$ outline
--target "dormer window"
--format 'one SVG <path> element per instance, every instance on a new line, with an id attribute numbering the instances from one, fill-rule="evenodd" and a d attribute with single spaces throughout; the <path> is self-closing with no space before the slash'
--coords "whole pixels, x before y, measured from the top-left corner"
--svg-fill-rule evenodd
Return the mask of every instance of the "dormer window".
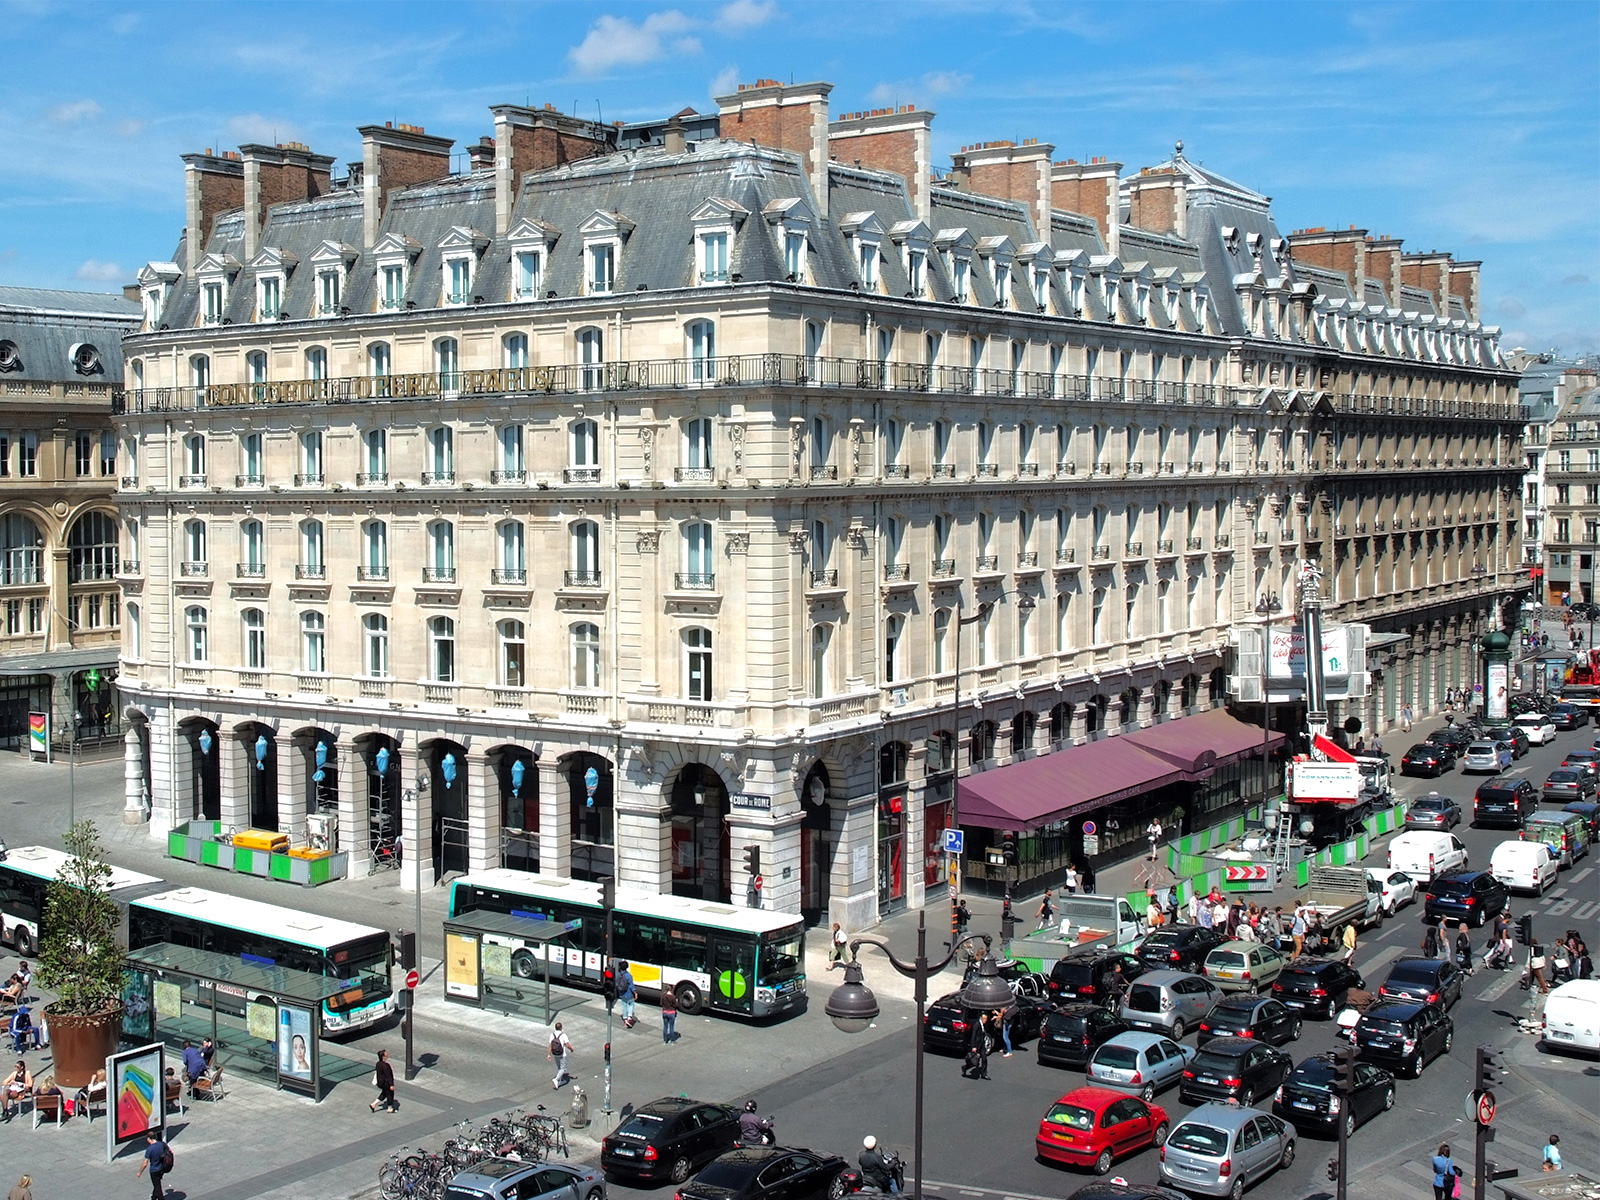
<path id="1" fill-rule="evenodd" d="M 815 217 L 807 203 L 800 198 L 790 197 L 771 201 L 763 210 L 763 215 L 773 230 L 783 254 L 784 270 L 788 281 L 796 283 L 808 283 L 809 232 L 815 222 Z"/>
<path id="2" fill-rule="evenodd" d="M 1209 303 L 1209 294 L 1205 290 L 1197 288 L 1194 295 L 1194 307 L 1197 325 L 1200 331 L 1204 332 L 1207 326 Z"/>
<path id="3" fill-rule="evenodd" d="M 859 274 L 863 288 L 874 289 L 878 286 L 878 264 L 879 246 L 877 240 L 858 237 L 854 240 Z"/>
<path id="4" fill-rule="evenodd" d="M 231 284 L 241 266 L 230 254 L 207 254 L 201 261 L 197 271 L 200 286 L 201 324 L 216 325 L 223 323 L 230 296 Z"/>
<path id="5" fill-rule="evenodd" d="M 1074 272 L 1069 275 L 1069 299 L 1071 307 L 1072 316 L 1080 318 L 1084 315 L 1084 277 L 1080 274 Z"/>
<path id="6" fill-rule="evenodd" d="M 468 305 L 474 302 L 473 295 L 478 257 L 489 244 L 490 238 L 470 227 L 454 226 L 440 243 L 442 270 L 443 303 L 451 306 Z"/>
<path id="7" fill-rule="evenodd" d="M 615 284 L 615 245 L 611 243 L 595 244 L 587 248 L 586 291 L 590 294 L 599 294 L 613 292 Z"/>
<path id="8" fill-rule="evenodd" d="M 1032 273 L 1032 284 L 1035 301 L 1041 311 L 1049 311 L 1051 307 L 1050 292 L 1050 272 L 1048 267 L 1041 267 L 1036 265 Z"/>
<path id="9" fill-rule="evenodd" d="M 796 282 L 804 282 L 805 272 L 807 239 L 805 233 L 792 231 L 784 233 L 784 262 L 786 274 L 789 280 Z"/>
<path id="10" fill-rule="evenodd" d="M 255 278 L 255 322 L 275 321 L 284 317 L 283 298 L 289 273 L 293 271 L 298 261 L 292 253 L 270 245 L 261 249 L 248 265 Z"/>
<path id="11" fill-rule="evenodd" d="M 583 239 L 583 294 L 606 294 L 615 291 L 621 246 L 635 227 L 633 222 L 619 212 L 596 211 L 580 225 L 579 232 Z"/>
<path id="12" fill-rule="evenodd" d="M 281 310 L 282 281 L 277 275 L 257 279 L 257 320 L 264 321 L 277 319 Z"/>
<path id="13" fill-rule="evenodd" d="M 406 236 L 391 232 L 379 239 L 372 251 L 376 272 L 379 311 L 394 311 L 405 308 L 410 287 L 410 268 L 422 250 L 421 244 Z"/>
<path id="14" fill-rule="evenodd" d="M 472 279 L 472 263 L 470 259 L 462 258 L 445 263 L 445 268 L 447 275 L 447 297 L 450 304 L 458 305 L 468 303 L 471 297 Z"/>
<path id="15" fill-rule="evenodd" d="M 998 236 L 981 239 L 977 245 L 978 253 L 988 260 L 991 280 L 994 292 L 996 307 L 1010 307 L 1012 297 L 1011 290 L 1011 268 L 1017 254 L 1009 238 Z"/>
<path id="16" fill-rule="evenodd" d="M 183 275 L 175 263 L 168 262 L 162 263 L 150 262 L 137 274 L 145 329 L 152 330 L 158 328 L 167 300 L 176 281 Z"/>
<path id="17" fill-rule="evenodd" d="M 907 295 L 913 298 L 924 298 L 927 294 L 927 261 L 932 239 L 927 226 L 919 221 L 901 221 L 891 225 L 889 232 L 890 237 L 899 249 L 902 264 L 907 280 Z"/>
<path id="18" fill-rule="evenodd" d="M 1148 324 L 1149 318 L 1150 289 L 1148 285 L 1141 282 L 1136 286 L 1135 295 L 1135 302 L 1137 318 L 1141 324 Z"/>
<path id="19" fill-rule="evenodd" d="M 202 304 L 202 321 L 209 325 L 220 324 L 223 315 L 224 301 L 224 285 L 221 281 L 204 283 L 201 288 Z"/>
<path id="20" fill-rule="evenodd" d="M 512 274 L 512 299 L 519 301 L 535 300 L 541 296 L 544 285 L 544 270 L 555 242 L 561 233 L 554 227 L 532 218 L 522 218 L 509 231 L 508 240 L 510 245 Z"/>
<path id="21" fill-rule="evenodd" d="M 992 264 L 994 275 L 993 282 L 996 295 L 996 303 L 1001 306 L 1009 306 L 1011 299 L 1011 275 L 1009 262 L 1002 262 L 996 259 Z"/>
<path id="22" fill-rule="evenodd" d="M 952 256 L 951 263 L 952 282 L 955 300 L 959 303 L 969 303 L 970 289 L 970 259 L 963 257 L 956 257 Z"/>
<path id="23" fill-rule="evenodd" d="M 880 281 L 878 265 L 884 228 L 875 213 L 868 210 L 848 213 L 839 224 L 840 230 L 849 239 L 851 254 L 857 268 L 861 287 L 866 290 L 877 291 Z"/>
<path id="24" fill-rule="evenodd" d="M 525 250 L 514 254 L 514 298 L 519 300 L 537 298 L 542 279 L 543 255 L 537 250 Z"/>
<path id="25" fill-rule="evenodd" d="M 748 210 L 730 199 L 713 197 L 702 203 L 690 216 L 695 232 L 695 282 L 701 285 L 724 284 L 730 281 L 730 261 L 734 235 L 748 216 Z"/>
<path id="26" fill-rule="evenodd" d="M 699 279 L 701 283 L 720 283 L 728 281 L 728 251 L 729 235 L 724 231 L 701 233 L 697 239 L 699 246 Z"/>
<path id="27" fill-rule="evenodd" d="M 344 287 L 349 269 L 360 255 L 354 247 L 327 239 L 321 243 L 311 258 L 314 281 L 314 296 L 315 316 L 340 316 L 344 301 Z"/>
<path id="28" fill-rule="evenodd" d="M 906 268 L 910 292 L 915 296 L 919 297 L 925 294 L 926 252 L 919 249 L 908 249 L 906 255 Z"/>
<path id="29" fill-rule="evenodd" d="M 319 270 L 316 276 L 317 314 L 325 316 L 338 314 L 341 302 L 341 286 L 342 272 L 336 269 Z"/>
<path id="30" fill-rule="evenodd" d="M 970 233 L 965 228 L 939 229 L 932 242 L 942 255 L 946 272 L 950 281 L 954 302 L 964 304 L 970 302 L 971 283 L 970 266 L 972 253 L 976 244 Z"/>

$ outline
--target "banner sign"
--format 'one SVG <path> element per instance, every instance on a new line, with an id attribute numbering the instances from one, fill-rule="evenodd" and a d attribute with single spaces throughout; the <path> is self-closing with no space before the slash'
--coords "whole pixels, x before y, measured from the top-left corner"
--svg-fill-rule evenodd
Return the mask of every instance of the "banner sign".
<path id="1" fill-rule="evenodd" d="M 109 1056 L 106 1061 L 108 1119 L 107 1124 L 107 1162 L 111 1161 L 119 1147 L 143 1139 L 152 1130 L 163 1136 L 165 1131 L 165 1048 L 156 1043 Z"/>

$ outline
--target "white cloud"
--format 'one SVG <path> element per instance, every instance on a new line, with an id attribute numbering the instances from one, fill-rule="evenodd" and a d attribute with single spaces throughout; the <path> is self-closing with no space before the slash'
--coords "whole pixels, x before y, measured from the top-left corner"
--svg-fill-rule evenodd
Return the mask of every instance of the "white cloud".
<path id="1" fill-rule="evenodd" d="M 298 140 L 291 122 L 257 113 L 246 113 L 230 118 L 227 123 L 229 137 L 241 145 L 251 143 L 274 145 L 286 141 Z"/>
<path id="2" fill-rule="evenodd" d="M 916 80 L 887 81 L 879 84 L 868 93 L 867 100 L 874 105 L 887 105 L 924 102 L 927 97 L 950 95 L 962 91 L 972 80 L 971 74 L 955 71 L 928 72 Z"/>
<path id="3" fill-rule="evenodd" d="M 729 31 L 742 31 L 759 27 L 775 18 L 778 10 L 776 0 L 733 0 L 719 10 L 717 23 L 723 29 Z"/>
<path id="4" fill-rule="evenodd" d="M 118 122 L 115 126 L 115 130 L 118 136 L 125 138 L 137 137 L 144 129 L 144 122 L 136 119 L 125 119 Z"/>
<path id="5" fill-rule="evenodd" d="M 740 72 L 738 66 L 729 66 L 716 74 L 711 81 L 709 95 L 714 99 L 719 96 L 732 94 L 740 81 Z"/>
<path id="6" fill-rule="evenodd" d="M 581 75 L 599 75 L 617 67 L 653 62 L 671 55 L 680 56 L 700 53 L 701 46 L 696 38 L 687 35 L 691 27 L 689 19 L 675 9 L 649 14 L 637 25 L 625 18 L 603 15 L 591 27 L 583 42 L 569 50 L 568 57 Z"/>
<path id="7" fill-rule="evenodd" d="M 90 98 L 78 101 L 60 104 L 50 109 L 47 115 L 54 122 L 64 124 L 74 124 L 99 116 L 103 110 L 99 104 Z"/>
<path id="8" fill-rule="evenodd" d="M 110 262 L 104 262 L 91 258 L 83 262 L 75 272 L 76 278 L 87 281 L 105 282 L 118 281 L 125 278 L 125 274 L 120 265 Z"/>

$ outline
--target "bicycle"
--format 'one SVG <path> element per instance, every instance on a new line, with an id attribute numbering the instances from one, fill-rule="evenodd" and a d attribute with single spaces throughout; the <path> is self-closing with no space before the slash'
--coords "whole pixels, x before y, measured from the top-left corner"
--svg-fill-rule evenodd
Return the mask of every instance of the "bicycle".
<path id="1" fill-rule="evenodd" d="M 374 845 L 372 853 L 372 872 L 401 869 L 401 849 L 395 839 L 382 839 Z"/>

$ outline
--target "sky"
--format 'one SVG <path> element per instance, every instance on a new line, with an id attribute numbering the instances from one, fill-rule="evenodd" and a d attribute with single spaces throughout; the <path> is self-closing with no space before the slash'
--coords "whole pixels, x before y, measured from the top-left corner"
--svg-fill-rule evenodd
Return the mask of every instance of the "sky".
<path id="1" fill-rule="evenodd" d="M 761 78 L 831 82 L 833 113 L 908 103 L 933 110 L 935 164 L 974 141 L 1033 138 L 1054 144 L 1056 159 L 1108 156 L 1130 173 L 1165 160 L 1182 138 L 1186 156 L 1272 197 L 1279 229 L 1353 226 L 1404 239 L 1407 251 L 1441 250 L 1482 263 L 1483 321 L 1503 327 L 1502 345 L 1578 355 L 1600 350 L 1600 3 L 1056 3 L 961 0 L 713 0 L 709 3 L 368 2 L 148 4 L 0 0 L 10 45 L 0 98 L 0 283 L 115 292 L 147 261 L 170 258 L 184 222 L 182 153 L 297 140 L 344 163 L 361 156 L 356 126 L 392 119 L 468 144 L 493 131 L 488 105 L 529 102 L 608 121 L 657 118 Z"/>

